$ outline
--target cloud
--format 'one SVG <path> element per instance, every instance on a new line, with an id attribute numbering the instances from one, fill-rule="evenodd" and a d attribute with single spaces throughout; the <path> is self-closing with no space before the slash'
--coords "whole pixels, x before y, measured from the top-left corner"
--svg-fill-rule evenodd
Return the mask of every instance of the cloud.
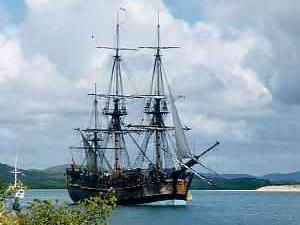
<path id="1" fill-rule="evenodd" d="M 74 6 L 74 5 L 78 5 L 78 0 L 77 1 L 71 0 L 61 0 L 58 5 L 57 2 L 48 0 L 25 0 L 25 2 L 27 6 L 31 11 L 39 13 L 45 12 L 49 11 L 47 12 L 62 10 L 66 10 Z"/>
<path id="2" fill-rule="evenodd" d="M 256 32 L 259 36 L 263 37 L 269 46 L 261 48 L 258 53 L 258 49 L 249 54 L 249 59 L 247 63 L 250 67 L 255 69 L 265 80 L 274 97 L 279 101 L 285 104 L 299 104 L 299 88 L 297 88 L 299 83 L 299 75 L 298 77 L 299 66 L 298 62 L 299 56 L 299 42 L 297 37 L 300 31 L 298 26 L 300 7 L 299 2 L 293 0 L 288 2 L 278 1 L 250 1 L 246 0 L 236 5 L 236 1 L 207 1 L 202 1 L 199 7 L 205 15 L 207 19 L 220 25 L 236 29 L 237 31 L 242 32 L 246 30 L 250 30 Z M 259 56 L 263 62 L 258 61 L 256 56 Z"/>

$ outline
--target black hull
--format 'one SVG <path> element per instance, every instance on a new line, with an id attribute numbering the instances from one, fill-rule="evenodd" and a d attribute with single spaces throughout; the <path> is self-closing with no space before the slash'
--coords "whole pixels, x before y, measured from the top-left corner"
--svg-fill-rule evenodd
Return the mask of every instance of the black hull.
<path id="1" fill-rule="evenodd" d="M 120 205 L 129 205 L 142 204 L 155 202 L 169 200 L 187 200 L 187 194 L 157 194 L 157 195 L 138 197 L 140 198 L 134 198 L 122 199 L 118 198 L 117 204 Z M 76 187 L 69 187 L 68 190 L 69 194 L 71 198 L 74 202 L 78 202 L 87 198 L 100 194 L 100 192 L 98 191 L 94 191 L 84 190 L 80 188 Z"/>
<path id="2" fill-rule="evenodd" d="M 170 179 L 151 181 L 146 182 L 132 186 L 117 187 L 113 185 L 104 187 L 101 188 L 99 183 L 95 185 L 89 185 L 81 180 L 75 180 L 71 178 L 73 177 L 67 175 L 67 187 L 70 197 L 75 203 L 90 197 L 107 193 L 110 187 L 114 188 L 116 194 L 117 200 L 117 205 L 124 205 L 139 204 L 150 203 L 159 201 L 172 200 L 187 200 L 187 195 L 191 181 L 192 181 L 193 175 L 188 174 L 182 179 Z"/>

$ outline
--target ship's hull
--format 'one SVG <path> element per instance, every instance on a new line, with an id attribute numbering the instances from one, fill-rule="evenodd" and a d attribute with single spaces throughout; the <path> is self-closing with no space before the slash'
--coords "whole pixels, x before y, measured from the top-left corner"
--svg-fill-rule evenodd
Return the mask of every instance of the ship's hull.
<path id="1" fill-rule="evenodd" d="M 133 186 L 124 186 L 123 188 L 111 186 L 115 191 L 117 199 L 117 204 L 121 205 L 140 204 L 149 203 L 168 200 L 187 200 L 188 190 L 193 176 L 189 175 L 183 179 L 167 179 L 153 182 L 149 181 L 144 183 Z M 67 180 L 67 186 L 69 194 L 72 200 L 76 202 L 83 200 L 92 196 L 104 194 L 108 192 L 109 187 L 105 188 L 97 188 L 90 185 L 85 185 L 79 180 L 73 183 L 69 177 Z"/>
<path id="2" fill-rule="evenodd" d="M 144 196 L 138 196 L 131 198 L 116 198 L 118 199 L 117 203 L 120 205 L 129 205 L 149 203 L 168 200 L 187 200 L 187 195 L 185 194 L 152 194 L 154 195 Z M 82 189 L 78 187 L 69 187 L 68 190 L 69 194 L 71 198 L 74 202 L 78 202 L 85 199 L 96 195 L 104 192 L 89 190 Z"/>

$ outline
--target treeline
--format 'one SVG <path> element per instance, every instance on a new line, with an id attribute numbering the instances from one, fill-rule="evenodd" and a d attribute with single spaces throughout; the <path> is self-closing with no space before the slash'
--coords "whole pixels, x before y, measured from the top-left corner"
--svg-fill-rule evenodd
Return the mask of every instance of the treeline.
<path id="1" fill-rule="evenodd" d="M 194 178 L 190 188 L 193 190 L 255 190 L 261 187 L 266 186 L 271 184 L 272 183 L 268 180 L 260 179 L 249 177 L 244 177 L 239 178 L 228 179 L 220 178 L 215 178 L 212 180 L 214 185 L 210 185 L 205 181 L 202 180 L 198 178 Z"/>

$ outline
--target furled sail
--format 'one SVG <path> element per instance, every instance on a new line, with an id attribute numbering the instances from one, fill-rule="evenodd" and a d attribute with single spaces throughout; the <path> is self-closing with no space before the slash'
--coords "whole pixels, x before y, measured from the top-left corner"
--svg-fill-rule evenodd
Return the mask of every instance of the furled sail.
<path id="1" fill-rule="evenodd" d="M 142 144 L 141 145 L 140 150 L 135 160 L 134 165 L 135 168 L 139 167 L 143 167 L 146 154 L 148 145 L 152 134 L 152 131 L 147 131 L 147 132 L 144 139 L 143 140 Z"/>
<path id="2" fill-rule="evenodd" d="M 99 158 L 100 166 L 99 164 L 100 170 L 107 169 L 111 172 L 113 171 L 113 169 L 109 161 L 105 155 L 105 152 L 103 148 L 100 148 L 99 151 Z M 109 140 L 109 134 L 105 133 L 107 134 L 104 134 L 104 142 L 103 147 L 106 148 L 108 144 Z M 108 168 L 105 168 L 105 164 L 106 166 Z"/>
<path id="3" fill-rule="evenodd" d="M 87 170 L 91 172 L 96 172 L 98 171 L 97 166 L 97 156 L 96 152 L 92 149 L 92 147 L 82 132 L 80 131 L 82 138 L 83 144 L 85 148 L 85 156 L 86 160 Z"/>
<path id="4" fill-rule="evenodd" d="M 176 149 L 176 153 L 178 158 L 181 159 L 187 157 L 190 150 L 188 144 L 187 139 L 185 135 L 181 121 L 176 107 L 175 102 L 170 86 L 168 84 L 169 95 L 171 108 L 172 114 L 173 123 L 175 127 L 175 131 Z"/>

